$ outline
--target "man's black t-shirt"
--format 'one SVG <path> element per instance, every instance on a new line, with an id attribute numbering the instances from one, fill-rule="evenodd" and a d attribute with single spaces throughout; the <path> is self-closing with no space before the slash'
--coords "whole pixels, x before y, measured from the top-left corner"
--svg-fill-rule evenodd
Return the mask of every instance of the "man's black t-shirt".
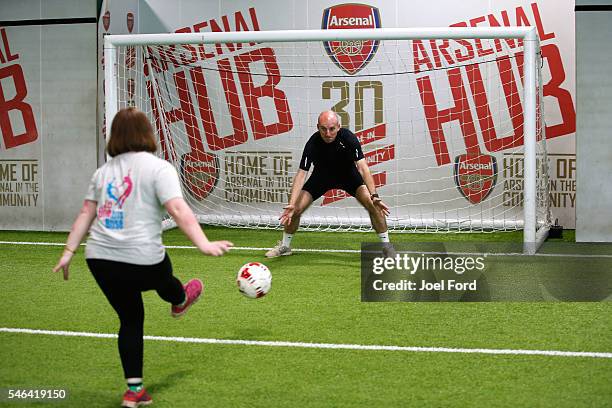
<path id="1" fill-rule="evenodd" d="M 300 164 L 302 170 L 308 171 L 313 163 L 314 169 L 313 174 L 324 174 L 333 179 L 339 179 L 344 178 L 350 173 L 356 170 L 355 162 L 364 158 L 360 143 L 355 135 L 349 130 L 345 128 L 340 128 L 335 139 L 332 143 L 326 143 L 322 138 L 319 132 L 315 132 L 309 139 L 305 146 Z"/>
<path id="2" fill-rule="evenodd" d="M 331 189 L 336 188 L 342 189 L 354 197 L 357 190 L 363 183 L 363 179 L 357 169 L 355 162 L 364 158 L 360 144 L 356 136 L 349 129 L 341 128 L 332 143 L 326 143 L 322 138 L 319 132 L 314 133 L 306 143 L 300 163 L 300 169 L 307 171 L 314 165 L 313 173 L 305 184 L 302 190 L 309 191 L 314 201 Z"/>

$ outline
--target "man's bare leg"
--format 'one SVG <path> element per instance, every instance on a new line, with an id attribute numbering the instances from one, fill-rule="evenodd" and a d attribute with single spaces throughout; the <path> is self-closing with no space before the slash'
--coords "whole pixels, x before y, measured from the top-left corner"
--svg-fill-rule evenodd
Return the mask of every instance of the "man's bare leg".
<path id="1" fill-rule="evenodd" d="M 366 186 L 362 185 L 357 189 L 356 194 L 356 198 L 364 208 L 368 211 L 372 226 L 377 233 L 380 234 L 387 232 L 388 229 L 385 216 L 373 203 L 370 197 L 370 195 Z"/>
<path id="2" fill-rule="evenodd" d="M 373 203 L 366 185 L 361 185 L 356 192 L 356 198 L 368 212 L 372 225 L 372 226 L 377 233 L 383 244 L 382 249 L 385 256 L 389 258 L 394 258 L 396 254 L 394 247 L 390 244 L 388 234 L 388 228 L 385 216 L 380 209 L 376 207 Z"/>
<path id="3" fill-rule="evenodd" d="M 313 201 L 311 194 L 305 190 L 301 190 L 300 194 L 294 208 L 289 210 L 285 209 L 285 214 L 290 217 L 289 222 L 285 224 L 284 229 L 283 238 L 277 245 L 266 253 L 266 257 L 271 258 L 282 256 L 287 256 L 292 254 L 290 246 L 293 236 L 297 231 L 300 224 L 301 216 L 309 207 Z"/>

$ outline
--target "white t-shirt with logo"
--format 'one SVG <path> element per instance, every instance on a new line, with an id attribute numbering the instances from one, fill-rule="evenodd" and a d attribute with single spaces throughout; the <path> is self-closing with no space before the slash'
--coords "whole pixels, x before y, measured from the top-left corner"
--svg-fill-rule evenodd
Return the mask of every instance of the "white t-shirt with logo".
<path id="1" fill-rule="evenodd" d="M 164 203 L 172 198 L 183 197 L 179 179 L 176 171 L 171 164 L 147 152 L 128 152 L 116 156 L 97 170 L 92 177 L 85 199 L 97 202 L 97 214 L 91 227 L 85 253 L 87 259 L 104 259 L 142 265 L 152 265 L 161 262 L 166 254 L 161 237 L 161 222 L 165 214 Z"/>

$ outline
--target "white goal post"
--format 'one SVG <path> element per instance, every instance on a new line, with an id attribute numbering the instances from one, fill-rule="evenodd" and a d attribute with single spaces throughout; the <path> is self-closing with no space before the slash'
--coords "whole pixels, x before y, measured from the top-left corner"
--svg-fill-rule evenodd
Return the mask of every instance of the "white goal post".
<path id="1" fill-rule="evenodd" d="M 368 162 L 386 170 L 376 184 L 393 211 L 388 221 L 391 231 L 498 231 L 524 229 L 524 252 L 533 254 L 547 236 L 550 219 L 538 35 L 534 27 L 445 27 L 441 28 L 411 28 L 296 30 L 114 35 L 104 36 L 105 121 L 107 130 L 118 109 L 134 105 L 147 113 L 159 132 L 160 154 L 177 166 L 189 202 L 202 222 L 231 226 L 278 228 L 278 216 L 287 200 L 290 181 L 298 166 L 303 146 L 314 130 L 318 112 L 328 109 L 340 111 L 343 125 L 354 131 L 362 143 Z M 369 218 L 354 200 L 325 196 L 326 205 L 314 203 L 311 215 L 304 214 L 303 227 L 318 230 L 369 230 Z M 366 154 L 369 136 L 375 149 Z M 392 97 L 382 97 L 382 86 Z M 232 137 L 219 135 L 233 129 Z M 505 182 L 495 184 L 502 172 Z M 341 100 L 334 106 L 332 94 Z M 342 111 L 354 106 L 354 114 Z M 386 138 L 394 144 L 382 146 Z M 444 96 L 450 101 L 442 108 Z M 368 105 L 368 94 L 374 102 Z"/>

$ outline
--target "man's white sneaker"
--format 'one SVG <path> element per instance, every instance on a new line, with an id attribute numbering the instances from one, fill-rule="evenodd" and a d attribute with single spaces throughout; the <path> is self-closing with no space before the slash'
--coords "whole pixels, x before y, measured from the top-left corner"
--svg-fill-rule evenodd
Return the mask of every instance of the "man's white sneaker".
<path id="1" fill-rule="evenodd" d="M 383 243 L 382 246 L 382 251 L 385 258 L 395 258 L 397 254 L 397 253 L 394 247 L 391 243 Z"/>
<path id="2" fill-rule="evenodd" d="M 292 255 L 292 252 L 290 247 L 282 245 L 282 241 L 279 241 L 275 247 L 266 252 L 265 256 L 268 258 L 273 258 L 281 256 L 287 256 Z"/>

